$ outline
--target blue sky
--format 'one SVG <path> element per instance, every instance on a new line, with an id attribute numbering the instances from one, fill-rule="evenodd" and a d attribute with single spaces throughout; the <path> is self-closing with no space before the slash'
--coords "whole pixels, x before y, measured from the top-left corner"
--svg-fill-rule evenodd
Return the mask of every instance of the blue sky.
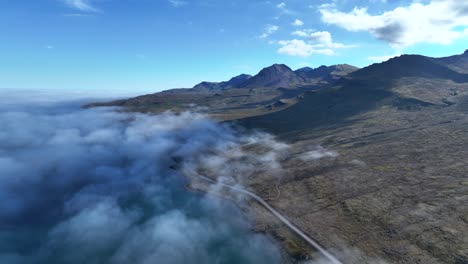
<path id="1" fill-rule="evenodd" d="M 313 67 L 342 63 L 352 64 L 361 67 L 403 53 L 414 53 L 432 56 L 443 56 L 460 53 L 468 48 L 468 2 L 452 0 L 395 0 L 341 0 L 329 1 L 295 0 L 274 1 L 184 0 L 0 0 L 0 88 L 84 90 L 151 92 L 176 87 L 190 87 L 203 80 L 221 81 L 242 73 L 255 74 L 263 67 L 276 63 L 285 63 L 294 69 L 305 66 Z"/>

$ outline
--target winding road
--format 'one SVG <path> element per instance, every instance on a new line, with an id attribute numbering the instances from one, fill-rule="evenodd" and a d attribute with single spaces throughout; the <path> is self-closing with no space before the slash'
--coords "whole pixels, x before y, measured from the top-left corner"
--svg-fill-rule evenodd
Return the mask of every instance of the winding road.
<path id="1" fill-rule="evenodd" d="M 301 238 L 318 251 L 331 263 L 336 264 L 344 264 L 321 246 L 314 240 L 292 223 L 288 219 L 275 209 L 259 196 L 240 187 L 233 186 L 219 182 L 207 177 L 201 175 L 197 175 L 202 179 L 211 183 L 216 184 L 229 189 L 236 192 L 243 194 L 253 199 L 259 203 L 293 231 L 295 233 L 301 237 Z"/>

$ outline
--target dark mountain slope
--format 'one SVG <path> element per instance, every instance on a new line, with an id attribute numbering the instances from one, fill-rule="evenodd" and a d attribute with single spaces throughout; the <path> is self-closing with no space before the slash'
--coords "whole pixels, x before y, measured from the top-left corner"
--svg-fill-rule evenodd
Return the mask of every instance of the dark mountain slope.
<path id="1" fill-rule="evenodd" d="M 339 81 L 335 87 L 318 91 L 306 93 L 303 99 L 296 104 L 282 111 L 244 119 L 239 122 L 248 127 L 259 127 L 278 134 L 301 133 L 308 129 L 313 129 L 324 126 L 340 126 L 348 122 L 351 117 L 380 107 L 387 106 L 403 110 L 417 110 L 428 106 L 439 107 L 444 106 L 447 99 L 452 93 L 453 89 L 458 89 L 463 94 L 468 91 L 468 74 L 462 74 L 442 65 L 432 58 L 416 55 L 404 55 L 385 62 L 372 65 L 354 72 Z"/>
<path id="2" fill-rule="evenodd" d="M 303 99 L 294 105 L 284 110 L 260 116 L 250 117 L 239 121 L 239 124 L 246 127 L 263 129 L 286 138 L 293 134 L 301 134 L 306 133 L 308 129 L 312 129 L 325 126 L 343 126 L 346 119 L 362 112 L 368 111 L 393 99 L 393 94 L 387 91 L 375 89 L 352 87 L 334 88 L 330 90 L 324 90 L 306 93 Z"/>
<path id="3" fill-rule="evenodd" d="M 435 60 L 439 62 L 455 71 L 462 73 L 468 73 L 468 50 L 467 50 L 461 55 L 456 55 L 443 58 L 439 58 Z"/>

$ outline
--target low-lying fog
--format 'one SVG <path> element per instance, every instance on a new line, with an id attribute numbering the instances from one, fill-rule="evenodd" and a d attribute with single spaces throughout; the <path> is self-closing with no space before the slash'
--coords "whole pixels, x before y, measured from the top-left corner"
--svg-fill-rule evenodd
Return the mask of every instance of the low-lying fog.
<path id="1" fill-rule="evenodd" d="M 203 156 L 213 148 L 219 148 L 227 144 L 239 144 L 239 136 L 229 127 L 215 123 L 201 115 L 190 113 L 176 115 L 169 113 L 153 116 L 117 112 L 112 109 L 82 109 L 78 107 L 80 100 L 68 103 L 57 100 L 39 100 L 23 96 L 3 96 L 0 109 L 0 263 L 17 264 L 92 263 L 133 263 L 279 263 L 281 259 L 278 247 L 264 236 L 251 231 L 252 227 L 233 204 L 210 196 L 187 191 L 185 187 L 186 179 L 171 168 L 174 164 L 174 157 L 185 159 Z M 47 94 L 42 94 L 39 99 L 47 98 Z"/>

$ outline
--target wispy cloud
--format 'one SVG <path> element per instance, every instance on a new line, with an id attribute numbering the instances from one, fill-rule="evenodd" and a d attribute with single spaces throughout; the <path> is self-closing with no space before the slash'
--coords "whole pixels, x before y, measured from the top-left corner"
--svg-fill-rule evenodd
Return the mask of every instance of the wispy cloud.
<path id="1" fill-rule="evenodd" d="M 91 14 L 77 13 L 65 13 L 67 14 L 62 14 L 62 16 L 69 17 L 87 17 L 92 16 Z"/>
<path id="2" fill-rule="evenodd" d="M 288 8 L 286 3 L 284 2 L 282 2 L 278 4 L 277 3 L 276 8 L 277 8 L 282 11 L 281 12 L 282 14 L 286 14 L 291 15 L 297 13 L 293 11 Z"/>
<path id="3" fill-rule="evenodd" d="M 281 9 L 285 9 L 286 7 L 286 3 L 282 2 L 278 4 L 277 3 L 276 7 Z"/>
<path id="4" fill-rule="evenodd" d="M 98 12 L 99 10 L 92 4 L 92 0 L 63 0 L 65 3 L 66 4 L 71 7 L 77 9 L 81 11 L 88 12 Z"/>
<path id="5" fill-rule="evenodd" d="M 168 0 L 171 5 L 175 7 L 179 7 L 184 6 L 188 4 L 188 2 L 180 0 Z"/>
<path id="6" fill-rule="evenodd" d="M 268 25 L 264 30 L 264 31 L 259 37 L 259 38 L 263 38 L 263 39 L 268 37 L 279 29 L 279 26 L 275 25 Z"/>
<path id="7" fill-rule="evenodd" d="M 317 30 L 309 29 L 302 29 L 300 30 L 296 30 L 291 33 L 292 35 L 300 37 L 306 37 L 310 35 L 312 33 L 316 31 Z"/>
<path id="8" fill-rule="evenodd" d="M 316 149 L 308 152 L 302 153 L 299 157 L 300 159 L 304 161 L 308 161 L 326 158 L 336 158 L 338 155 L 338 153 L 334 151 L 330 151 L 320 146 L 319 145 Z"/>
<path id="9" fill-rule="evenodd" d="M 292 21 L 292 25 L 295 26 L 303 26 L 304 24 L 304 22 L 298 19 L 296 19 L 293 23 Z"/>

